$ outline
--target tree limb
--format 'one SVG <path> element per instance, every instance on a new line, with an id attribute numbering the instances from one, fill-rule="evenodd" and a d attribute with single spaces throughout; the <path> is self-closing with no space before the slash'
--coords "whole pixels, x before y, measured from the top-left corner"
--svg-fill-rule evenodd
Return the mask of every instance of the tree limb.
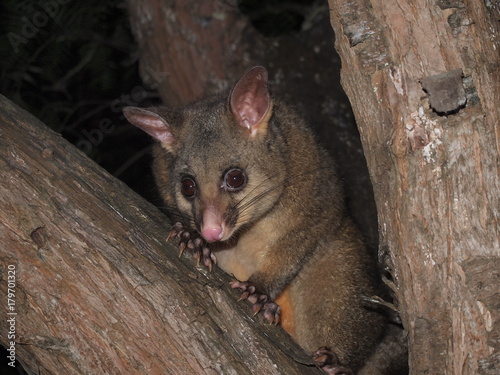
<path id="1" fill-rule="evenodd" d="M 177 249 L 164 241 L 171 227 L 166 217 L 119 181 L 113 178 L 74 147 L 30 115 L 0 96 L 0 170 L 2 175 L 0 213 L 1 289 L 5 296 L 10 288 L 13 304 L 1 303 L 0 308 L 2 315 L 1 332 L 9 332 L 6 317 L 15 317 L 13 341 L 2 333 L 0 343 L 8 348 L 14 340 L 15 355 L 31 373 L 154 374 L 292 374 L 319 373 L 310 360 L 281 329 L 264 324 L 260 317 L 250 318 L 247 303 L 238 303 L 236 295 L 228 285 L 230 277 L 216 268 L 212 273 L 196 268 L 190 256 L 177 257 Z M 15 270 L 15 282 L 8 278 L 9 270 Z"/>

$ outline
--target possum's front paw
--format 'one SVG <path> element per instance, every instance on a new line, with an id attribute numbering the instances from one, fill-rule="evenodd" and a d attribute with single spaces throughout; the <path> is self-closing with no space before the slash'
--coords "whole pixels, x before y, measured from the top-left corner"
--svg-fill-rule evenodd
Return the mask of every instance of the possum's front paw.
<path id="1" fill-rule="evenodd" d="M 167 238 L 167 240 L 174 238 L 179 238 L 179 255 L 180 257 L 186 248 L 190 249 L 199 266 L 201 263 L 211 271 L 213 266 L 217 261 L 215 256 L 209 248 L 206 241 L 201 237 L 195 233 L 193 233 L 184 227 L 182 223 L 178 222 L 173 225 L 173 226 Z"/>
<path id="2" fill-rule="evenodd" d="M 261 311 L 266 320 L 273 324 L 277 325 L 280 321 L 280 314 L 281 310 L 280 306 L 273 301 L 269 300 L 269 297 L 265 294 L 261 294 L 256 292 L 255 286 L 248 282 L 242 282 L 235 280 L 230 283 L 230 286 L 233 288 L 239 289 L 242 293 L 239 300 L 247 300 L 253 304 L 252 309 L 255 315 Z"/>
<path id="3" fill-rule="evenodd" d="M 333 351 L 326 347 L 321 347 L 313 354 L 313 358 L 317 366 L 323 370 L 326 374 L 331 375 L 353 375 L 353 372 L 348 368 L 341 366 L 338 359 L 337 355 Z"/>

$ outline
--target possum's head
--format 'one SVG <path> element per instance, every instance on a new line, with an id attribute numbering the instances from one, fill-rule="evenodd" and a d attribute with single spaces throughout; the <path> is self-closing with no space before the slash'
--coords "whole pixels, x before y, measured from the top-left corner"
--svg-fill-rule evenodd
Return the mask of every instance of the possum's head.
<path id="1" fill-rule="evenodd" d="M 276 205 L 283 190 L 287 166 L 285 162 L 282 135 L 272 129 L 273 115 L 273 106 L 267 87 L 267 71 L 261 67 L 255 67 L 247 72 L 234 87 L 229 97 L 211 97 L 179 109 L 168 109 L 163 107 L 143 109 L 132 107 L 124 107 L 124 113 L 129 122 L 145 131 L 159 141 L 163 151 L 156 156 L 164 154 L 169 161 L 164 165 L 169 169 L 167 186 L 159 186 L 160 191 L 165 190 L 163 196 L 170 196 L 173 204 L 191 227 L 197 230 L 209 242 L 225 241 L 231 238 L 238 229 L 252 224 Z"/>

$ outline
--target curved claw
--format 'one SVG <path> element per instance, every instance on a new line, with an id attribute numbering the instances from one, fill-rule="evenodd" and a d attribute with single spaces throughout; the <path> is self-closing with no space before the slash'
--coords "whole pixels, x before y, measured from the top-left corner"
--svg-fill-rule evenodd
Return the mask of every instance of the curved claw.
<path id="1" fill-rule="evenodd" d="M 268 301 L 268 296 L 263 294 L 257 294 L 253 293 L 255 294 L 251 294 L 247 300 L 251 303 L 255 305 L 259 305 L 262 307 L 263 304 Z M 255 291 L 255 288 L 253 288 L 253 292 L 252 293 Z"/>
<path id="2" fill-rule="evenodd" d="M 204 246 L 202 249 L 202 261 L 204 266 L 210 269 L 208 270 L 211 271 L 212 271 L 213 264 L 216 264 L 216 258 L 215 256 L 208 247 Z"/>
<path id="3" fill-rule="evenodd" d="M 176 222 L 173 226 L 167 238 L 167 240 L 175 238 L 179 238 L 179 258 L 188 247 L 192 252 L 194 257 L 197 261 L 197 265 L 202 264 L 212 272 L 213 265 L 217 263 L 216 257 L 207 246 L 205 241 L 200 237 L 196 237 L 179 222 Z"/>
<path id="4" fill-rule="evenodd" d="M 344 367 L 340 365 L 339 360 L 336 354 L 332 350 L 327 347 L 323 346 L 313 353 L 312 357 L 318 367 L 322 369 L 326 374 L 331 375 L 353 375 L 352 371 L 348 368 Z"/>
<path id="5" fill-rule="evenodd" d="M 255 291 L 255 287 L 248 282 L 241 282 L 237 280 L 234 280 L 230 282 L 230 286 L 235 289 L 239 289 L 242 293 L 238 301 L 246 300 L 247 299 L 252 295 L 254 295 Z M 249 302 L 253 303 L 255 302 L 251 301 Z"/>
<path id="6" fill-rule="evenodd" d="M 280 321 L 281 307 L 274 302 L 270 301 L 265 303 L 262 310 L 264 316 L 271 324 L 278 325 Z"/>
<path id="7" fill-rule="evenodd" d="M 169 233 L 167 237 L 167 241 L 173 238 L 180 236 L 180 234 L 184 231 L 184 227 L 181 222 L 176 222 L 173 226 Z"/>
<path id="8" fill-rule="evenodd" d="M 243 292 L 238 300 L 238 302 L 245 300 L 250 296 L 250 293 L 248 291 L 244 291 L 246 292 Z"/>
<path id="9" fill-rule="evenodd" d="M 266 294 L 256 293 L 256 289 L 255 286 L 248 282 L 242 282 L 235 280 L 230 283 L 231 288 L 239 289 L 242 293 L 238 301 L 244 300 L 248 300 L 252 305 L 252 311 L 254 312 L 254 316 L 261 312 L 266 320 L 273 324 L 277 325 L 280 321 L 280 317 L 281 309 L 279 305 L 272 301 L 269 301 L 269 298 Z"/>

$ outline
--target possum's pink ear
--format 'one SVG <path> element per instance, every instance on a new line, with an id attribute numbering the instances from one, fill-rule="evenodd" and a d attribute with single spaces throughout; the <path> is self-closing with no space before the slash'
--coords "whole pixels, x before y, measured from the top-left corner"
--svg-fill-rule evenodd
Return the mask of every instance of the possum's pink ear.
<path id="1" fill-rule="evenodd" d="M 266 134 L 269 119 L 272 113 L 272 102 L 267 88 L 268 76 L 266 69 L 262 67 L 258 66 L 246 72 L 243 76 L 236 84 L 231 93 L 230 100 L 231 110 L 238 124 L 248 129 L 252 138 L 259 134 Z"/>
<path id="2" fill-rule="evenodd" d="M 129 122 L 144 131 L 158 140 L 169 150 L 174 140 L 170 126 L 166 120 L 158 114 L 150 110 L 136 107 L 127 106 L 123 108 L 123 113 Z"/>

